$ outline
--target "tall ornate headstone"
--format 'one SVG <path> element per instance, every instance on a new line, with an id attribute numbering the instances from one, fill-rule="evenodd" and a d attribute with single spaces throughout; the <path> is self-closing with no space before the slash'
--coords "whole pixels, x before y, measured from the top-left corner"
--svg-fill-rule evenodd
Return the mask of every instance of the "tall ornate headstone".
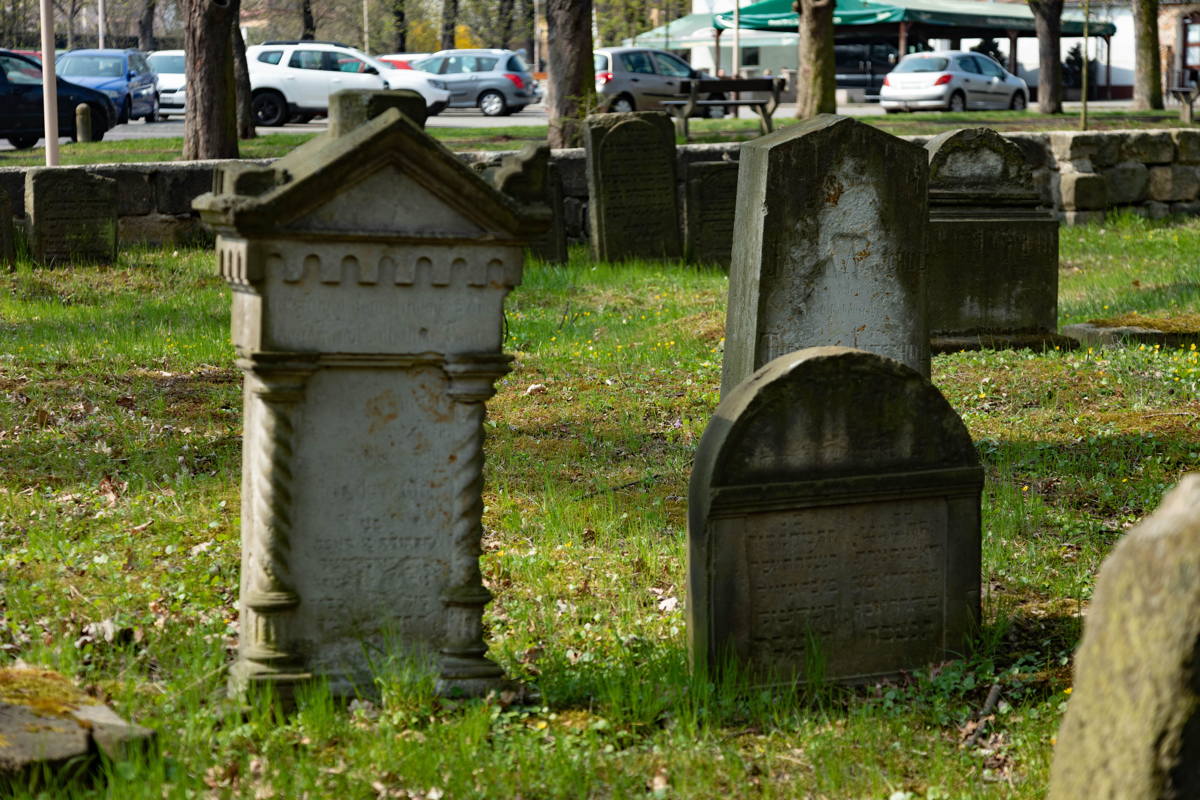
<path id="1" fill-rule="evenodd" d="M 748 142 L 741 147 L 733 255 L 731 267 L 722 392 L 728 392 L 762 365 L 783 354 L 811 346 L 835 345 L 859 348 L 895 359 L 928 376 L 929 350 L 923 271 L 926 224 L 926 154 L 922 148 L 847 117 L 823 115 Z"/>
<path id="2" fill-rule="evenodd" d="M 1019 148 L 988 128 L 949 131 L 926 143 L 929 161 L 929 228 L 926 261 L 929 329 L 934 353 L 986 347 L 1018 347 L 1075 346 L 1074 340 L 1057 334 L 1058 249 L 1059 222 L 1051 209 L 1042 207 L 1033 174 Z"/>
<path id="3" fill-rule="evenodd" d="M 1050 780 L 1049 800 L 1091 800 L 1095 798 L 1120 798 L 1124 800 L 1177 800 L 1200 797 L 1200 587 L 1200 473 L 1187 474 L 1164 499 L 1160 507 L 1120 541 L 1101 567 L 1075 659 L 1073 691 L 1058 734 Z"/>
<path id="4" fill-rule="evenodd" d="M 204 220 L 217 230 L 220 271 L 233 289 L 233 339 L 245 378 L 240 646 L 230 682 L 235 690 L 254 683 L 275 683 L 284 691 L 313 675 L 324 677 L 337 695 L 371 688 L 370 653 L 388 643 L 437 656 L 442 692 L 480 693 L 503 679 L 501 670 L 485 657 L 481 615 L 489 597 L 479 573 L 484 404 L 512 359 L 501 352 L 503 300 L 521 278 L 524 245 L 547 221 L 507 199 L 393 108 L 340 137 L 322 137 L 263 169 L 236 164 L 217 173 L 214 191 L 195 200 Z"/>
<path id="5" fill-rule="evenodd" d="M 670 118 L 663 112 L 650 111 L 591 115 L 584 122 L 584 141 L 586 150 L 589 205 L 589 221 L 593 256 L 598 260 L 613 261 L 635 258 L 678 258 L 681 252 L 676 180 L 675 130 Z"/>
<path id="6" fill-rule="evenodd" d="M 685 256 L 690 262 L 718 264 L 728 269 L 731 260 L 738 179 L 738 163 L 729 161 L 694 162 L 687 166 L 685 193 L 685 221 L 684 228 Z"/>
<path id="7" fill-rule="evenodd" d="M 67 263 L 113 263 L 117 254 L 117 184 L 115 180 L 70 167 L 33 168 L 26 173 L 25 194 L 26 214 L 29 223 L 31 252 L 35 261 L 46 264 Z"/>
<path id="8" fill-rule="evenodd" d="M 850 348 L 818 347 L 780 356 L 725 393 L 699 445 L 689 490 L 688 618 L 693 668 L 708 671 L 734 658 L 761 683 L 818 680 L 856 682 L 885 677 L 961 654 L 980 616 L 980 499 L 984 476 L 966 427 L 936 388 L 916 371 L 890 359 Z"/>
<path id="9" fill-rule="evenodd" d="M 541 259 L 553 263 L 565 263 L 568 257 L 564 214 L 562 206 L 562 190 L 557 167 L 550 161 L 550 148 L 544 144 L 527 143 L 518 154 L 506 156 L 499 167 L 487 171 L 485 175 L 498 190 L 522 204 L 537 207 L 545 207 L 550 214 L 552 222 L 546 232 L 530 243 L 530 250 Z"/>

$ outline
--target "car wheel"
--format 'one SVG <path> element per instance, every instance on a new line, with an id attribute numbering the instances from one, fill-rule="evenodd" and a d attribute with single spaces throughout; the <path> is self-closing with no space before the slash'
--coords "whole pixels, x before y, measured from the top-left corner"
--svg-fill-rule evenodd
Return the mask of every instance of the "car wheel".
<path id="1" fill-rule="evenodd" d="M 40 137 L 36 135 L 29 135 L 8 137 L 9 142 L 15 149 L 27 149 L 32 147 L 39 141 Z"/>
<path id="2" fill-rule="evenodd" d="M 627 95 L 621 95 L 612 101 L 609 107 L 609 111 L 613 113 L 626 113 L 635 111 L 635 106 L 633 100 Z"/>
<path id="3" fill-rule="evenodd" d="M 948 110 L 952 112 L 961 112 L 965 110 L 966 106 L 965 97 L 961 91 L 955 91 L 950 97 L 948 105 Z"/>
<path id="4" fill-rule="evenodd" d="M 160 121 L 159 104 L 160 102 L 157 94 L 155 94 L 151 110 L 142 118 L 145 123 L 154 123 Z"/>
<path id="5" fill-rule="evenodd" d="M 264 90 L 254 95 L 252 99 L 252 107 L 256 124 L 267 127 L 277 127 L 283 125 L 289 117 L 289 113 L 285 99 L 279 92 L 271 90 Z"/>
<path id="6" fill-rule="evenodd" d="M 478 101 L 478 106 L 484 115 L 492 117 L 507 115 L 509 112 L 507 103 L 503 95 L 496 91 L 487 91 L 482 94 Z"/>
<path id="7" fill-rule="evenodd" d="M 1013 96 L 1008 107 L 1013 110 L 1025 110 L 1027 107 L 1027 100 L 1023 92 L 1017 91 Z"/>
<path id="8" fill-rule="evenodd" d="M 118 124 L 125 124 L 130 121 L 131 107 L 130 99 L 126 96 L 118 116 Z"/>

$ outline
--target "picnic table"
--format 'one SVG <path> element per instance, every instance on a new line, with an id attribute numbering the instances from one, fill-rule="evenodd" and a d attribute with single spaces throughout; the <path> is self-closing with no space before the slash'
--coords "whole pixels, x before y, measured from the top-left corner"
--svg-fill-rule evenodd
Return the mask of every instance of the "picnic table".
<path id="1" fill-rule="evenodd" d="M 677 130 L 686 142 L 689 138 L 688 119 L 698 111 L 715 107 L 749 107 L 759 115 L 761 132 L 765 134 L 773 130 L 772 115 L 780 103 L 780 96 L 785 84 L 783 78 L 750 78 L 746 79 L 718 78 L 714 79 L 697 79 L 681 81 L 680 90 L 689 96 L 687 100 L 669 100 L 662 103 L 666 110 L 674 116 Z M 769 93 L 769 98 L 741 99 L 741 92 L 754 93 Z M 736 95 L 734 99 L 707 99 L 714 94 Z"/>

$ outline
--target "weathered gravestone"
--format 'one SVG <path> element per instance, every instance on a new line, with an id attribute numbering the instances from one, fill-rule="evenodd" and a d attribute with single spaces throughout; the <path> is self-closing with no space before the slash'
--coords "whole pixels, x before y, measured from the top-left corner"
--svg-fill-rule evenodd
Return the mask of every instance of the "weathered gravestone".
<path id="1" fill-rule="evenodd" d="M 26 172 L 25 195 L 26 213 L 31 234 L 31 249 L 33 258 L 40 263 L 51 264 L 67 262 L 84 263 L 113 263 L 117 254 L 117 184 L 115 180 L 68 167 L 35 168 Z"/>
<path id="2" fill-rule="evenodd" d="M 738 163 L 729 161 L 694 162 L 687 166 L 685 193 L 685 222 L 684 226 L 685 258 L 694 263 L 713 263 L 728 268 L 731 260 L 738 178 Z"/>
<path id="3" fill-rule="evenodd" d="M 217 230 L 220 270 L 233 289 L 233 339 L 245 378 L 240 646 L 230 682 L 235 691 L 253 683 L 277 683 L 282 692 L 313 675 L 323 676 L 338 696 L 372 690 L 370 659 L 386 645 L 437 656 L 441 692 L 476 694 L 499 684 L 503 672 L 485 657 L 481 613 L 490 596 L 482 584 L 478 565 L 481 531 L 484 404 L 512 360 L 501 352 L 503 298 L 521 279 L 524 244 L 548 222 L 506 198 L 392 108 L 339 138 L 322 137 L 265 168 L 226 166 L 215 179 L 215 191 L 195 200 L 203 219 Z"/>
<path id="4" fill-rule="evenodd" d="M 11 266 L 15 258 L 15 238 L 13 222 L 13 211 L 11 199 L 6 191 L 0 187 L 0 265 Z"/>
<path id="5" fill-rule="evenodd" d="M 542 260 L 554 263 L 565 263 L 568 257 L 562 189 L 557 168 L 550 160 L 550 148 L 544 144 L 527 143 L 518 154 L 504 157 L 499 167 L 486 171 L 485 176 L 497 189 L 523 205 L 544 208 L 550 213 L 552 223 L 545 233 L 531 241 L 530 250 Z"/>
<path id="6" fill-rule="evenodd" d="M 1200 473 L 1187 474 L 1153 514 L 1123 538 L 1101 567 L 1075 662 L 1073 691 L 1057 737 L 1048 797 L 1052 800 L 1115 798 L 1122 800 L 1177 800 L 1200 797 L 1200 609 Z"/>
<path id="7" fill-rule="evenodd" d="M 867 681 L 961 655 L 980 615 L 980 498 L 984 476 L 966 427 L 936 388 L 917 372 L 891 359 L 849 348 L 819 347 L 780 356 L 725 393 L 699 445 L 689 490 L 688 616 L 692 663 L 697 670 L 718 668 L 732 657 L 763 683 L 805 680 Z"/>
<path id="8" fill-rule="evenodd" d="M 929 228 L 926 260 L 927 310 L 933 352 L 947 352 L 984 347 L 1075 347 L 1075 341 L 1057 333 L 1058 245 L 1059 223 L 1051 209 L 1041 207 L 1032 172 L 1019 148 L 990 129 L 980 128 L 945 132 L 926 143 L 929 161 Z"/>
<path id="9" fill-rule="evenodd" d="M 598 260 L 613 261 L 635 258 L 678 258 L 680 254 L 680 222 L 677 205 L 675 131 L 670 118 L 663 112 L 631 112 L 590 115 L 584 122 L 584 140 L 587 157 L 589 220 L 593 256 Z"/>
<path id="10" fill-rule="evenodd" d="M 854 347 L 896 359 L 928 377 L 929 349 L 923 265 L 927 221 L 926 190 L 927 167 L 924 149 L 847 117 L 824 115 L 745 143 L 741 151 L 721 393 L 726 393 L 771 359 L 805 347 L 831 345 Z"/>
<path id="11" fill-rule="evenodd" d="M 387 108 L 395 108 L 422 128 L 426 127 L 427 109 L 425 100 L 418 92 L 410 90 L 343 90 L 329 95 L 329 134 L 337 138 L 383 113 Z"/>

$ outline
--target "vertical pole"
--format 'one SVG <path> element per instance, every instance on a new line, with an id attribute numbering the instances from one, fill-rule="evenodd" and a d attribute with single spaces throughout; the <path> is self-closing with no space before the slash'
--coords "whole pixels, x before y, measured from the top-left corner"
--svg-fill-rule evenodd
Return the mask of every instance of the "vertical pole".
<path id="1" fill-rule="evenodd" d="M 532 72 L 540 72 L 540 60 L 539 47 L 540 43 L 539 28 L 538 0 L 532 0 L 533 12 L 533 63 Z"/>
<path id="2" fill-rule="evenodd" d="M 908 36 L 908 32 L 909 22 L 902 21 L 898 23 L 899 27 L 898 44 L 899 58 L 903 58 L 907 54 Z"/>
<path id="3" fill-rule="evenodd" d="M 1090 0 L 1083 0 L 1083 11 L 1084 15 L 1083 26 L 1082 53 L 1081 94 L 1081 108 L 1080 129 L 1084 131 L 1088 130 L 1088 98 L 1090 63 L 1089 52 L 1089 28 Z"/>
<path id="4" fill-rule="evenodd" d="M 43 99 L 45 151 L 46 166 L 59 166 L 58 130 L 58 108 L 57 85 L 55 65 L 55 42 L 52 0 L 40 0 Z"/>
<path id="5" fill-rule="evenodd" d="M 1008 71 L 1014 75 L 1018 75 L 1018 69 L 1019 69 L 1017 56 L 1018 40 L 1018 35 L 1016 31 L 1008 31 L 1009 50 L 1008 59 Z"/>
<path id="6" fill-rule="evenodd" d="M 363 48 L 364 53 L 370 54 L 369 41 L 369 15 L 368 4 L 369 0 L 363 0 L 362 5 Z"/>
<path id="7" fill-rule="evenodd" d="M 733 12 L 734 31 L 731 71 L 731 77 L 736 78 L 740 76 L 741 60 L 740 37 L 740 6 L 741 0 L 735 0 Z"/>
<path id="8" fill-rule="evenodd" d="M 721 46 L 720 39 L 724 29 L 713 27 L 714 49 L 714 76 L 719 76 L 721 68 Z"/>
<path id="9" fill-rule="evenodd" d="M 106 8 L 106 4 L 105 0 L 98 0 L 98 47 L 105 50 Z"/>

